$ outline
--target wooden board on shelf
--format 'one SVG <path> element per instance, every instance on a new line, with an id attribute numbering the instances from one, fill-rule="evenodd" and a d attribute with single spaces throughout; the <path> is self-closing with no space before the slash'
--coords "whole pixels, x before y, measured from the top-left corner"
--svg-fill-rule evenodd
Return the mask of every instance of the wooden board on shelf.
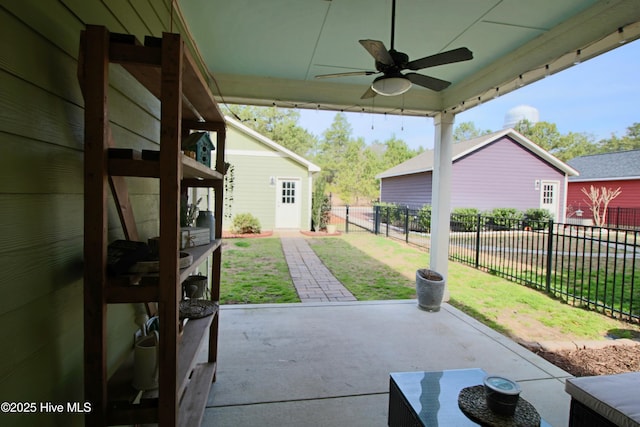
<path id="1" fill-rule="evenodd" d="M 198 364 L 194 370 L 180 405 L 179 414 L 179 426 L 189 427 L 201 425 L 204 412 L 210 391 L 211 385 L 215 376 L 216 368 L 216 362 Z"/>

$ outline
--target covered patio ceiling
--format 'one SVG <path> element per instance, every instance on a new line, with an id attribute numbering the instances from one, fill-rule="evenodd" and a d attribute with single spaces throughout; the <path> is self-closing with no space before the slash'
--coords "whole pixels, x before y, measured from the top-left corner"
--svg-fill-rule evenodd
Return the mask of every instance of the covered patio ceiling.
<path id="1" fill-rule="evenodd" d="M 425 69 L 417 72 L 452 82 L 448 88 L 437 92 L 415 85 L 405 94 L 391 97 L 379 96 L 368 99 L 360 99 L 376 75 L 316 80 L 315 75 L 375 69 L 373 57 L 358 43 L 360 39 L 380 40 L 390 49 L 392 0 L 176 0 L 199 51 L 213 78 L 212 85 L 222 102 L 229 103 L 345 111 L 431 116 L 442 111 L 456 113 L 533 82 L 640 37 L 640 0 L 397 0 L 394 48 L 409 55 L 411 60 L 465 46 L 473 52 L 472 60 Z"/>

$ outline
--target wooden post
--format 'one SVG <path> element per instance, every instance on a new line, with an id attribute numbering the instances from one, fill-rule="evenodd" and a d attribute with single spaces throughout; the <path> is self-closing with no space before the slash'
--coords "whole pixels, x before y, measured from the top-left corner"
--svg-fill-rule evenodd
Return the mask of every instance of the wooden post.
<path id="1" fill-rule="evenodd" d="M 107 210 L 108 173 L 106 152 L 108 147 L 109 133 L 107 96 L 109 79 L 108 70 L 109 34 L 104 27 L 88 26 L 82 35 L 79 71 L 81 77 L 85 104 L 84 136 L 85 140 L 84 153 L 84 301 L 84 376 L 85 400 L 92 404 L 92 411 L 86 414 L 86 426 L 101 425 L 106 421 L 107 396 L 106 367 L 106 335 L 107 307 L 105 303 L 107 245 Z"/>
<path id="2" fill-rule="evenodd" d="M 178 409 L 179 399 L 177 395 L 178 385 L 177 374 L 178 358 L 177 345 L 179 315 L 178 308 L 180 296 L 178 254 L 179 250 L 179 234 L 181 169 L 182 165 L 180 149 L 181 138 L 183 43 L 179 34 L 164 33 L 162 40 L 161 113 L 160 156 L 160 242 L 159 259 L 160 263 L 159 280 L 160 291 L 159 314 L 162 321 L 162 330 L 160 334 L 159 363 L 162 368 L 159 372 L 159 425 L 176 425 L 178 420 Z"/>

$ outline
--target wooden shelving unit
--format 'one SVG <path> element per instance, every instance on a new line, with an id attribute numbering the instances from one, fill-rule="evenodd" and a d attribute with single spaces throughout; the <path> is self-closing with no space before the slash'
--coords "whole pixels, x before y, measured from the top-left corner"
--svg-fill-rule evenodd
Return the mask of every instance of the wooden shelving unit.
<path id="1" fill-rule="evenodd" d="M 85 101 L 85 162 L 84 287 L 85 399 L 92 404 L 92 411 L 86 415 L 86 425 L 106 425 L 156 423 L 162 426 L 192 426 L 200 424 L 211 384 L 215 380 L 217 349 L 218 312 L 206 318 L 183 321 L 179 319 L 179 302 L 182 296 L 181 282 L 201 264 L 211 257 L 211 301 L 219 303 L 225 136 L 224 119 L 205 81 L 179 34 L 164 33 L 162 38 L 146 38 L 143 46 L 131 35 L 112 34 L 102 26 L 88 26 L 81 36 L 78 75 Z M 152 277 L 108 277 L 106 271 L 107 249 L 107 203 L 109 190 L 113 195 L 124 234 L 128 240 L 139 240 L 125 179 L 127 177 L 158 178 L 160 185 L 159 273 Z M 156 303 L 161 326 L 159 346 L 159 389 L 139 396 L 131 385 L 133 357 L 123 364 L 111 378 L 107 378 L 107 305 L 113 303 Z M 119 63 L 161 102 L 160 151 L 153 153 L 142 153 L 131 150 L 128 157 L 122 158 L 122 149 L 115 150 L 109 125 L 108 76 L 109 63 Z M 194 261 L 188 268 L 179 269 L 179 234 L 180 194 L 186 187 L 213 187 L 215 192 L 215 242 L 189 249 Z M 192 130 L 216 131 L 216 170 L 210 169 L 181 153 L 181 140 Z M 208 337 L 208 359 L 206 363 L 196 363 L 196 357 Z"/>

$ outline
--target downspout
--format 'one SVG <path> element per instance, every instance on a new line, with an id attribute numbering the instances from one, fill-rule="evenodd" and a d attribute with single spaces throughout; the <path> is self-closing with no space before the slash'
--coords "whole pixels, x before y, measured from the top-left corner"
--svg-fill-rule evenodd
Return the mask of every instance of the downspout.
<path id="1" fill-rule="evenodd" d="M 448 257 L 451 203 L 452 155 L 454 113 L 441 112 L 436 115 L 434 120 L 435 128 L 434 166 L 432 184 L 432 223 L 430 257 L 430 269 L 434 270 L 443 275 L 446 281 L 448 274 Z M 449 293 L 448 286 L 446 286 L 444 300 L 449 301 Z"/>

